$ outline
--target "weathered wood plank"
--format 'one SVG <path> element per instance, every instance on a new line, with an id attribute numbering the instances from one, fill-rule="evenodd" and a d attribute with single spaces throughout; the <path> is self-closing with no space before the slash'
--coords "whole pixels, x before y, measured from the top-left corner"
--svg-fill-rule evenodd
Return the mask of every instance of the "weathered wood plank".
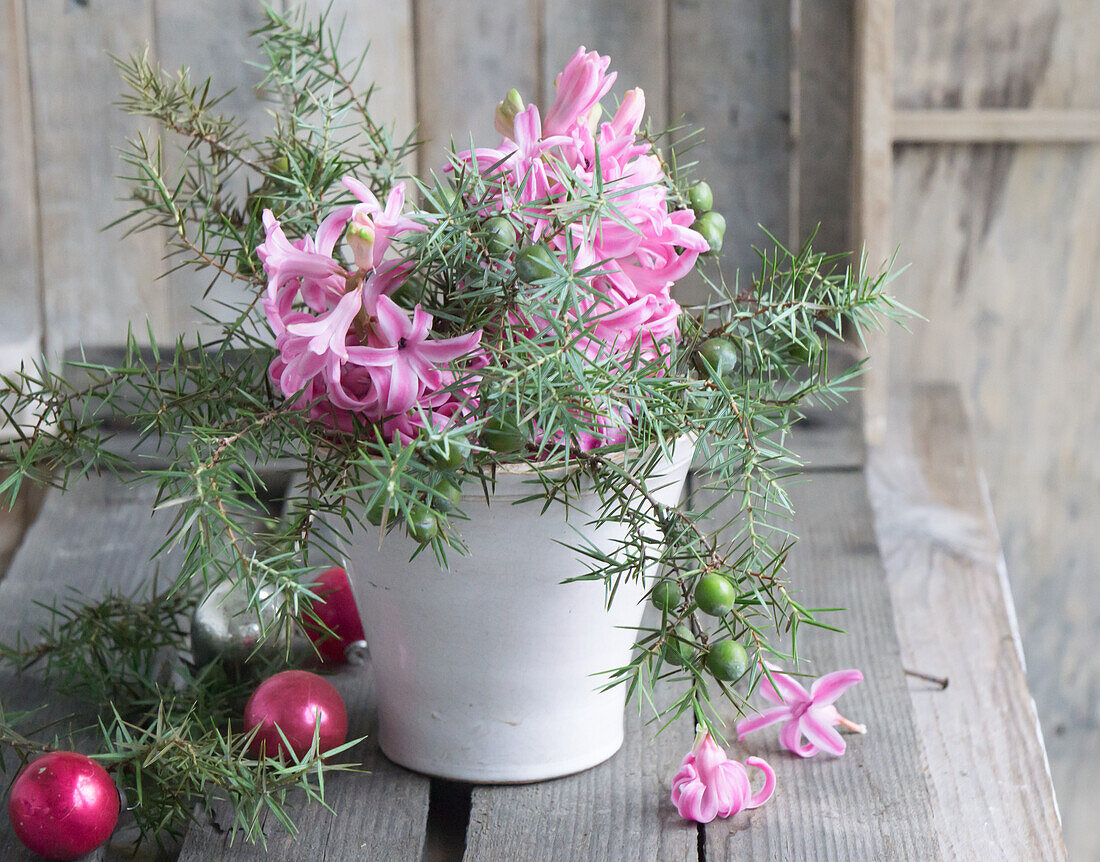
<path id="1" fill-rule="evenodd" d="M 892 133 L 895 143 L 1042 143 L 1063 144 L 1100 142 L 1100 110 L 1012 109 L 969 109 L 897 110 L 892 115 Z"/>
<path id="2" fill-rule="evenodd" d="M 1095 300 L 1095 274 L 1100 268 L 1100 236 L 1095 228 L 1100 205 L 1100 148 L 1080 146 L 948 146 L 900 146 L 895 167 L 897 211 L 893 228 L 913 266 L 896 284 L 897 293 L 930 321 L 892 340 L 891 375 L 894 381 L 956 381 L 973 411 L 974 431 L 1001 534 L 1031 673 L 1030 684 L 1045 728 L 1063 728 L 1063 737 L 1050 737 L 1052 770 L 1059 796 L 1081 804 L 1064 812 L 1066 841 L 1071 857 L 1089 858 L 1100 837 L 1091 809 L 1100 801 L 1100 784 L 1073 777 L 1096 759 L 1096 694 L 1100 681 L 1095 634 L 1100 628 L 1100 605 L 1095 563 L 1100 547 L 1096 526 L 1100 521 L 1100 449 L 1090 443 L 1100 425 L 1100 392 L 1083 381 L 1100 359 L 1092 333 L 1100 331 L 1100 307 Z"/>
<path id="3" fill-rule="evenodd" d="M 794 426 L 787 447 L 803 461 L 804 471 L 813 472 L 822 470 L 861 469 L 865 462 L 866 453 L 860 417 L 852 405 L 858 407 L 859 398 L 833 408 L 817 406 L 806 408 L 804 418 Z"/>
<path id="4" fill-rule="evenodd" d="M 4 505 L 0 505 L 0 578 L 4 577 L 15 554 L 24 539 L 26 531 L 37 516 L 43 502 L 44 492 L 39 486 L 24 486 L 20 491 L 13 507 L 9 509 Z M 0 472 L 0 476 L 6 477 L 7 471 Z"/>
<path id="5" fill-rule="evenodd" d="M 575 775 L 536 784 L 473 788 L 464 861 L 469 862 L 569 862 L 583 858 L 604 862 L 697 861 L 697 828 L 679 817 L 669 798 L 669 783 L 684 753 L 690 748 L 694 734 L 691 716 L 681 717 L 655 739 L 655 727 L 647 724 L 634 705 L 628 705 L 624 747 L 606 763 Z M 657 698 L 670 696 L 671 689 L 664 685 Z"/>
<path id="6" fill-rule="evenodd" d="M 0 233 L 5 243 L 3 271 L 0 275 L 0 305 L 5 311 L 0 317 L 0 373 L 9 373 L 18 369 L 21 363 L 40 355 L 42 334 L 41 308 L 38 298 L 41 289 L 37 202 L 35 174 L 29 65 L 24 0 L 4 0 L 0 5 L 0 94 Z"/>
<path id="7" fill-rule="evenodd" d="M 452 136 L 459 151 L 468 148 L 471 133 L 478 146 L 495 146 L 500 137 L 493 127 L 494 107 L 511 88 L 517 88 L 527 102 L 535 101 L 539 91 L 539 29 L 538 4 L 532 0 L 518 0 L 506 4 L 469 0 L 421 0 L 415 4 L 417 110 L 421 140 L 426 141 L 420 155 L 420 173 L 422 177 L 445 166 Z"/>
<path id="8" fill-rule="evenodd" d="M 271 122 L 264 105 L 258 97 L 263 72 L 250 64 L 259 61 L 258 42 L 249 35 L 265 20 L 261 0 L 232 0 L 226 3 L 215 0 L 192 0 L 185 5 L 167 0 L 154 0 L 155 42 L 158 61 L 171 72 L 187 66 L 193 79 L 196 83 L 212 77 L 214 93 L 234 90 L 219 105 L 220 112 L 238 117 L 250 133 L 261 135 L 270 130 Z"/>
<path id="9" fill-rule="evenodd" d="M 1034 704 L 1028 691 L 1019 634 L 995 524 L 976 458 L 963 404 L 955 387 L 931 386 L 893 401 L 887 437 L 870 455 L 868 479 L 879 542 L 885 561 L 904 665 L 949 680 L 948 688 L 914 680 L 909 685 L 916 727 L 925 750 L 938 819 L 938 835 L 944 859 L 1066 859 L 1066 853 Z"/>
<path id="10" fill-rule="evenodd" d="M 195 83 L 211 78 L 213 92 L 231 91 L 218 110 L 241 120 L 246 131 L 261 138 L 271 132 L 271 119 L 266 105 L 257 97 L 263 72 L 251 64 L 259 62 L 258 44 L 250 35 L 263 21 L 261 0 L 195 0 L 186 4 L 168 0 L 155 0 L 156 60 L 171 72 L 187 66 Z M 223 277 L 207 299 L 202 299 L 214 275 L 211 269 L 197 271 L 189 267 L 174 270 L 162 281 L 167 290 L 172 330 L 190 335 L 198 331 L 208 338 L 219 329 L 194 309 L 200 304 L 208 314 L 229 316 L 231 312 L 214 304 L 225 303 L 238 306 L 247 299 L 248 285 Z M 232 191 L 243 196 L 246 192 L 246 175 L 240 172 L 235 178 Z M 175 165 L 178 155 L 172 146 L 165 155 L 168 165 Z M 178 259 L 160 264 L 163 272 L 179 263 Z M 169 134 L 169 141 L 178 141 Z"/>
<path id="11" fill-rule="evenodd" d="M 0 640 L 11 643 L 19 633 L 29 636 L 48 619 L 48 612 L 34 603 L 50 605 L 81 596 L 95 597 L 108 589 L 133 591 L 153 577 L 154 567 L 149 558 L 163 539 L 164 522 L 150 520 L 154 489 L 121 484 L 117 479 L 102 476 L 76 485 L 65 495 L 50 491 L 37 519 L 15 557 L 9 574 L 0 584 Z M 87 724 L 86 705 L 47 692 L 37 674 L 14 676 L 6 670 L 0 672 L 0 689 L 5 709 L 16 712 L 44 707 L 33 719 L 41 725 L 54 720 L 61 722 L 49 731 L 63 737 Z M 27 852 L 12 834 L 7 816 L 0 819 L 0 858 L 8 862 L 30 862 L 37 857 Z M 125 830 L 125 821 L 111 844 L 88 856 L 85 860 L 131 859 L 128 845 L 134 834 Z M 171 558 L 161 562 L 162 575 L 170 574 Z M 17 759 L 5 757 L 9 769 L 15 770 Z M 13 776 L 0 773 L 3 784 Z"/>
<path id="12" fill-rule="evenodd" d="M 75 343 L 118 343 L 130 321 L 141 338 L 147 316 L 157 336 L 167 336 L 171 328 L 164 282 L 155 281 L 160 271 L 161 238 L 152 232 L 120 241 L 121 231 L 100 233 L 102 227 L 126 211 L 126 185 L 115 177 L 121 170 L 117 149 L 126 136 L 133 134 L 137 124 L 114 106 L 120 90 L 119 79 L 107 52 L 124 55 L 139 49 L 154 36 L 152 0 L 120 0 L 114 3 L 74 3 L 69 0 L 35 0 L 26 6 L 29 46 L 41 236 L 46 251 L 42 254 L 46 344 L 52 356 Z"/>
<path id="13" fill-rule="evenodd" d="M 891 212 L 893 156 L 890 121 L 893 108 L 894 28 L 894 0 L 854 0 L 854 62 L 852 80 L 853 94 L 851 122 L 852 135 L 851 240 L 858 253 L 866 255 L 869 266 L 876 271 L 892 258 Z M 869 371 L 864 402 L 865 433 L 869 441 L 879 441 L 885 431 L 885 417 L 889 377 L 889 333 L 870 333 L 867 347 L 872 359 Z"/>
<path id="14" fill-rule="evenodd" d="M 788 60 L 789 22 L 787 4 L 760 0 L 669 0 L 669 122 L 676 123 L 682 119 L 705 128 L 704 141 L 687 155 L 698 161 L 697 174 L 709 181 L 715 192 L 715 206 L 728 221 L 722 256 L 727 279 L 732 282 L 733 270 L 741 268 L 743 278 L 760 268 L 753 248 L 769 244 L 758 225 L 764 225 L 783 242 L 788 228 L 789 64 Z M 678 297 L 681 301 L 696 302 L 704 296 L 702 283 L 684 283 Z"/>
<path id="15" fill-rule="evenodd" d="M 368 668 L 351 667 L 330 678 L 344 698 L 349 710 L 349 737 L 367 736 L 366 740 L 349 752 L 346 759 L 361 763 L 364 772 L 336 775 L 326 781 L 326 801 L 335 811 L 335 815 L 320 808 L 298 808 L 295 816 L 300 832 L 291 836 L 276 824 L 266 836 L 267 846 L 245 844 L 240 837 L 232 844 L 227 823 L 211 820 L 190 828 L 179 856 L 179 862 L 206 862 L 213 859 L 231 859 L 235 862 L 314 859 L 341 862 L 348 860 L 419 860 L 423 849 L 428 811 L 429 780 L 390 763 L 377 749 L 373 677 Z"/>
<path id="16" fill-rule="evenodd" d="M 788 0 L 788 66 L 787 70 L 788 84 L 788 147 L 787 170 L 788 184 L 787 209 L 788 219 L 785 237 L 790 245 L 797 245 L 801 234 L 801 179 L 804 143 L 801 130 L 803 109 L 802 102 L 802 73 L 800 69 L 802 45 L 802 0 Z"/>
<path id="17" fill-rule="evenodd" d="M 850 182 L 852 166 L 851 125 L 852 89 L 852 42 L 853 0 L 815 0 L 801 3 L 800 34 L 796 62 L 800 94 L 798 117 L 800 158 L 797 176 L 799 195 L 797 240 L 803 240 L 818 227 L 815 247 L 822 251 L 843 252 L 852 249 L 850 234 Z"/>
<path id="18" fill-rule="evenodd" d="M 1100 42 L 1091 36 L 1100 28 L 1100 6 L 1088 0 L 1003 0 L 997 3 L 958 3 L 953 0 L 896 0 L 897 64 L 893 79 L 899 108 L 1024 108 L 1028 106 L 1054 108 L 1100 107 L 1100 91 L 1095 84 L 1100 55 Z"/>
<path id="19" fill-rule="evenodd" d="M 950 380 L 959 384 L 969 405 L 1019 610 L 1022 635 L 1032 673 L 1030 683 L 1050 745 L 1051 766 L 1059 797 L 1065 801 L 1064 832 L 1070 857 L 1093 858 L 1100 852 L 1100 835 L 1094 814 L 1100 795 L 1094 764 L 1100 760 L 1095 703 L 1100 677 L 1095 637 L 1100 621 L 1095 561 L 1100 550 L 1099 450 L 1090 444 L 1100 419 L 1100 397 L 1071 370 L 1097 367 L 1095 273 L 1100 265 L 1100 236 L 1095 229 L 1100 203 L 1100 149 L 1093 145 L 971 145 L 899 145 L 894 170 L 895 207 L 894 236 L 913 266 L 896 287 L 930 322 L 893 341 L 892 380 Z M 1017 0 L 999 5 L 899 0 L 896 24 L 899 60 L 894 82 L 899 106 L 908 109 L 1096 110 L 1100 104 L 1095 72 L 1100 66 L 1100 41 L 1090 37 L 1100 25 L 1100 4 L 1051 0 Z"/>
<path id="20" fill-rule="evenodd" d="M 302 4 L 307 10 L 318 14 L 331 6 L 329 21 L 332 27 L 340 33 L 340 55 L 349 60 L 356 59 L 369 44 L 369 49 L 356 85 L 365 91 L 373 82 L 377 86 L 370 98 L 370 109 L 376 121 L 385 126 L 394 124 L 396 138 L 403 139 L 413 131 L 416 125 L 416 105 L 412 5 L 410 0 L 316 0 L 307 0 Z M 409 165 L 410 170 L 417 166 Z"/>
<path id="21" fill-rule="evenodd" d="M 862 469 L 866 460 L 866 449 L 863 430 L 863 390 L 857 390 L 847 394 L 847 400 L 830 407 L 814 404 L 803 409 L 804 418 L 794 425 L 787 447 L 802 460 L 807 471 L 846 469 Z M 835 376 L 850 369 L 860 358 L 857 349 L 849 343 L 832 340 L 829 345 L 829 374 Z"/>
<path id="22" fill-rule="evenodd" d="M 1047 731 L 1045 738 L 1049 761 L 1054 775 L 1058 804 L 1068 858 L 1076 860 L 1100 859 L 1100 831 L 1096 824 L 1097 789 L 1100 785 L 1100 728 L 1094 719 L 1079 719 L 1071 723 L 1046 723 Z M 1094 647 L 1094 639 L 1080 638 L 1085 641 L 1081 648 Z"/>
<path id="23" fill-rule="evenodd" d="M 667 115 L 668 52 L 666 0 L 639 0 L 626 4 L 612 0 L 547 0 L 544 5 L 542 31 L 544 35 L 541 106 L 544 114 L 554 100 L 554 78 L 579 46 L 611 56 L 613 69 L 619 73 L 612 95 L 619 96 L 635 86 L 643 88 L 646 98 L 647 115 L 652 118 L 655 130 L 665 128 Z M 605 111 L 608 115 L 614 111 L 614 99 L 605 99 Z"/>
<path id="24" fill-rule="evenodd" d="M 155 489 L 149 485 L 127 484 L 114 477 L 103 476 L 76 483 L 64 494 L 54 490 L 48 491 L 39 516 L 29 530 L 12 563 L 11 569 L 0 587 L 5 596 L 20 590 L 19 613 L 0 615 L 0 640 L 11 641 L 20 630 L 27 634 L 49 618 L 47 611 L 32 604 L 37 601 L 52 603 L 71 585 L 85 595 L 96 595 L 107 589 L 134 590 L 153 577 L 154 565 L 149 558 L 164 539 L 164 522 L 151 519 Z M 15 607 L 14 597 L 11 604 L 4 600 L 3 607 Z"/>
<path id="25" fill-rule="evenodd" d="M 764 756 L 777 772 L 776 796 L 763 808 L 706 826 L 706 859 L 835 859 L 839 860 L 938 859 L 937 830 L 897 642 L 892 608 L 876 546 L 863 473 L 851 470 L 813 472 L 789 490 L 797 512 L 792 529 L 800 539 L 790 557 L 788 571 L 797 598 L 811 607 L 845 607 L 827 620 L 846 629 L 844 634 L 803 629 L 799 634 L 799 654 L 813 662 L 802 667 L 813 675 L 855 666 L 864 672 L 866 680 L 846 694 L 840 704 L 845 715 L 869 727 L 866 736 L 848 737 L 848 751 L 841 759 L 820 755 L 805 761 L 781 748 L 774 728 L 762 731 L 731 747 L 734 757 Z"/>

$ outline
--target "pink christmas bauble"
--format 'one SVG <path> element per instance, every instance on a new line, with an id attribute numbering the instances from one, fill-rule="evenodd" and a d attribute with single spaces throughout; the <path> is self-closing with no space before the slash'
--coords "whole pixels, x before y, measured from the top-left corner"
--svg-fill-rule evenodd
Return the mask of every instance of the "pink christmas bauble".
<path id="1" fill-rule="evenodd" d="M 328 681 L 316 674 L 299 670 L 289 670 L 271 676 L 257 687 L 245 707 L 244 720 L 247 729 L 259 728 L 252 742 L 250 751 L 256 756 L 280 757 L 286 755 L 286 746 L 279 734 L 280 729 L 295 757 L 300 758 L 308 752 L 314 739 L 315 729 L 319 731 L 319 752 L 325 752 L 340 745 L 346 740 L 348 723 L 346 708 L 340 695 Z"/>
<path id="2" fill-rule="evenodd" d="M 307 634 L 317 647 L 322 664 L 342 664 L 347 662 L 347 650 L 354 644 L 365 639 L 364 631 L 359 611 L 345 570 L 335 566 L 322 573 L 311 587 L 321 600 L 314 603 L 313 610 L 317 616 L 332 633 L 326 632 L 315 625 L 306 625 Z"/>
<path id="3" fill-rule="evenodd" d="M 48 753 L 32 761 L 18 776 L 12 786 L 9 802 L 9 815 L 14 833 L 29 850 L 49 860 L 76 860 L 103 844 L 110 836 L 116 825 L 120 808 L 120 800 L 116 785 L 104 768 L 90 758 L 75 752 L 63 751 Z"/>

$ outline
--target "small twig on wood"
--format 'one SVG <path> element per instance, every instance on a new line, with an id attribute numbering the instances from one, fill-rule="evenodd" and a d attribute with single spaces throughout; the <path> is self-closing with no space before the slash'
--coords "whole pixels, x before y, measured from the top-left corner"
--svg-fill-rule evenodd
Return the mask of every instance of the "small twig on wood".
<path id="1" fill-rule="evenodd" d="M 913 670 L 903 668 L 904 673 L 908 676 L 920 679 L 939 685 L 941 690 L 945 690 L 949 684 L 949 678 L 936 676 Z"/>

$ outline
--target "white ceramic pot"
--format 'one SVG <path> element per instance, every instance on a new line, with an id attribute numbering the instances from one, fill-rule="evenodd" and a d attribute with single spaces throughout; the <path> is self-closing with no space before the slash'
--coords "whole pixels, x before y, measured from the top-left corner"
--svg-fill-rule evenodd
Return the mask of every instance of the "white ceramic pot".
<path id="1" fill-rule="evenodd" d="M 449 569 L 441 570 L 429 549 L 410 561 L 415 546 L 400 529 L 389 532 L 380 548 L 377 533 L 362 535 L 346 551 L 346 564 L 363 616 L 378 693 L 381 749 L 390 759 L 413 770 L 450 779 L 485 783 L 534 781 L 573 773 L 603 762 L 618 750 L 623 741 L 624 687 L 600 693 L 601 671 L 627 664 L 644 607 L 644 584 L 622 583 L 608 612 L 603 581 L 561 582 L 586 572 L 585 566 L 562 542 L 576 545 L 581 534 L 608 552 L 623 531 L 603 528 L 596 534 L 586 525 L 598 499 L 589 491 L 570 501 L 570 510 L 557 502 L 541 515 L 543 500 L 515 503 L 542 487 L 530 484 L 530 474 L 501 473 L 488 506 L 479 486 L 463 495 L 462 508 L 471 520 L 453 520 L 469 549 L 469 555 L 448 554 Z M 662 463 L 647 489 L 661 503 L 671 505 L 679 501 L 695 443 L 684 438 L 674 447 L 672 463 Z"/>

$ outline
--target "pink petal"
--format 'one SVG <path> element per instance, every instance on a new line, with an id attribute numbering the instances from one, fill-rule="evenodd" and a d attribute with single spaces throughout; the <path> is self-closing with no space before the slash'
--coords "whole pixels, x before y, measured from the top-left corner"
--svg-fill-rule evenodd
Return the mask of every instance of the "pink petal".
<path id="1" fill-rule="evenodd" d="M 285 364 L 281 372 L 279 380 L 280 388 L 285 396 L 289 397 L 303 390 L 307 385 L 324 367 L 327 360 L 327 356 L 303 350 L 295 355 L 283 355 Z"/>
<path id="2" fill-rule="evenodd" d="M 799 720 L 793 719 L 784 725 L 780 733 L 780 742 L 784 747 L 803 758 L 812 757 L 817 751 L 816 746 L 809 742 L 802 744 L 802 731 Z"/>
<path id="3" fill-rule="evenodd" d="M 635 88 L 626 93 L 610 125 L 616 136 L 621 136 L 633 138 L 642 122 L 645 110 L 645 99 L 643 89 Z"/>
<path id="4" fill-rule="evenodd" d="M 729 817 L 741 810 L 750 788 L 744 767 L 737 761 L 727 760 L 717 766 L 710 778 L 708 792 L 715 802 L 718 816 Z"/>
<path id="5" fill-rule="evenodd" d="M 517 114 L 514 120 L 514 139 L 524 156 L 532 146 L 537 143 L 542 136 L 542 124 L 537 106 L 531 104 L 529 107 Z"/>
<path id="6" fill-rule="evenodd" d="M 674 803 L 681 817 L 701 823 L 708 823 L 715 819 L 718 813 L 717 801 L 707 792 L 707 788 L 700 780 L 696 779 L 685 783 L 681 788 Z"/>
<path id="7" fill-rule="evenodd" d="M 811 699 L 809 694 L 802 685 L 770 664 L 767 665 L 771 675 L 762 675 L 760 682 L 760 691 L 762 696 L 774 703 L 782 703 L 794 705 L 805 702 Z"/>
<path id="8" fill-rule="evenodd" d="M 382 208 L 377 199 L 367 185 L 349 175 L 342 178 L 342 182 L 359 200 L 368 205 L 371 210 L 375 212 L 381 212 Z"/>
<path id="9" fill-rule="evenodd" d="M 347 359 L 346 339 L 348 331 L 362 305 L 362 287 L 347 293 L 332 310 L 309 323 L 295 323 L 288 326 L 287 331 L 295 336 L 310 337 L 308 349 L 315 354 L 333 353 L 342 358 Z"/>
<path id="10" fill-rule="evenodd" d="M 709 822 L 716 817 L 729 817 L 746 807 L 757 807 L 769 799 L 774 789 L 774 773 L 765 761 L 750 757 L 748 764 L 761 769 L 765 774 L 765 782 L 760 792 L 753 796 L 746 766 L 727 757 L 723 749 L 716 744 L 710 734 L 706 732 L 686 756 L 673 781 L 671 799 L 678 811 L 684 818 L 703 823 Z"/>
<path id="11" fill-rule="evenodd" d="M 417 355 L 427 360 L 437 363 L 450 362 L 472 351 L 480 342 L 482 335 L 482 331 L 478 330 L 472 333 L 445 339 L 437 339 L 427 340 L 419 344 L 416 349 Z"/>
<path id="12" fill-rule="evenodd" d="M 405 196 L 405 185 L 403 181 L 395 184 L 389 192 L 384 212 L 387 220 L 396 220 L 404 206 Z"/>
<path id="13" fill-rule="evenodd" d="M 443 384 L 443 375 L 441 370 L 433 364 L 410 350 L 406 350 L 402 352 L 412 371 L 419 379 L 424 390 L 421 398 L 425 395 L 433 395 Z"/>
<path id="14" fill-rule="evenodd" d="M 364 374 L 363 369 L 352 365 L 348 365 L 348 373 L 344 374 L 339 363 L 334 363 L 332 367 L 326 370 L 325 376 L 328 398 L 335 407 L 356 412 L 367 412 L 377 407 L 378 393 L 368 374 Z M 363 395 L 355 394 L 362 391 Z"/>
<path id="15" fill-rule="evenodd" d="M 764 784 L 760 791 L 750 797 L 744 804 L 744 809 L 753 809 L 762 805 L 770 799 L 773 794 L 775 786 L 775 773 L 768 763 L 761 758 L 750 757 L 745 760 L 746 767 L 754 767 L 762 771 L 765 776 Z"/>
<path id="16" fill-rule="evenodd" d="M 375 313 L 378 323 L 378 328 L 389 346 L 397 346 L 401 338 L 408 338 L 411 332 L 411 325 L 406 312 L 402 309 L 387 296 L 382 295 L 378 297 Z"/>
<path id="17" fill-rule="evenodd" d="M 637 327 L 652 315 L 652 306 L 649 297 L 643 297 L 636 301 L 612 311 L 600 314 L 588 319 L 597 321 L 599 325 L 617 329 L 629 329 Z"/>
<path id="18" fill-rule="evenodd" d="M 586 114 L 608 91 L 614 82 L 616 74 L 605 75 L 610 60 L 594 51 L 586 53 L 582 45 L 577 51 L 556 79 L 555 84 L 557 90 L 555 100 L 543 123 L 543 131 L 548 135 L 566 133 L 580 116 Z"/>
<path id="19" fill-rule="evenodd" d="M 389 295 L 403 283 L 405 277 L 415 264 L 411 261 L 404 261 L 392 264 L 386 264 L 370 273 L 364 285 L 364 307 L 371 316 L 376 315 L 378 297 L 384 294 Z"/>
<path id="20" fill-rule="evenodd" d="M 417 304 L 414 309 L 411 329 L 408 336 L 408 340 L 414 343 L 422 342 L 427 336 L 433 322 L 433 317 L 422 310 L 421 306 Z"/>
<path id="21" fill-rule="evenodd" d="M 687 754 L 684 758 L 680 768 L 674 777 L 673 782 L 673 803 L 679 794 L 681 785 L 697 779 L 698 775 L 695 766 L 695 755 L 693 751 Z"/>
<path id="22" fill-rule="evenodd" d="M 327 215 L 320 224 L 317 231 L 315 243 L 318 252 L 324 255 L 331 256 L 334 248 L 354 210 L 354 206 L 348 205 L 337 208 Z"/>
<path id="23" fill-rule="evenodd" d="M 411 408 L 419 395 L 419 379 L 408 363 L 399 358 L 391 365 L 388 392 L 386 399 L 386 410 L 390 413 L 402 413 Z"/>
<path id="24" fill-rule="evenodd" d="M 347 346 L 347 361 L 360 366 L 381 367 L 392 365 L 398 355 L 398 349 L 393 347 L 377 348 L 365 346 Z"/>
<path id="25" fill-rule="evenodd" d="M 701 253 L 709 250 L 709 243 L 704 239 L 702 235 L 689 227 L 684 227 L 673 224 L 670 228 L 670 233 L 676 245 L 692 251 L 696 251 Z"/>
<path id="26" fill-rule="evenodd" d="M 824 723 L 814 714 L 815 710 L 811 708 L 799 720 L 800 731 L 804 733 L 808 741 L 821 750 L 836 756 L 843 755 L 846 749 L 846 742 L 834 728 Z"/>
<path id="27" fill-rule="evenodd" d="M 863 674 L 857 669 L 849 669 L 829 673 L 816 680 L 810 688 L 810 696 L 816 705 L 824 705 L 833 703 L 849 688 L 864 680 Z"/>
<path id="28" fill-rule="evenodd" d="M 342 269 L 337 262 L 327 256 L 303 250 L 292 249 L 279 259 L 277 266 L 279 283 L 283 284 L 289 279 L 299 277 L 305 278 L 322 279 L 332 275 Z"/>
<path id="29" fill-rule="evenodd" d="M 695 765 L 700 781 L 706 787 L 701 802 L 701 813 L 706 817 L 713 810 L 719 816 L 727 816 L 739 810 L 742 797 L 748 792 L 748 782 L 741 765 L 728 759 L 726 753 L 714 740 L 710 734 L 706 733 L 701 742 L 695 748 Z"/>
<path id="30" fill-rule="evenodd" d="M 788 706 L 777 706 L 764 710 L 757 715 L 745 718 L 737 724 L 737 737 L 739 741 L 749 734 L 783 720 L 791 717 L 792 711 Z"/>

